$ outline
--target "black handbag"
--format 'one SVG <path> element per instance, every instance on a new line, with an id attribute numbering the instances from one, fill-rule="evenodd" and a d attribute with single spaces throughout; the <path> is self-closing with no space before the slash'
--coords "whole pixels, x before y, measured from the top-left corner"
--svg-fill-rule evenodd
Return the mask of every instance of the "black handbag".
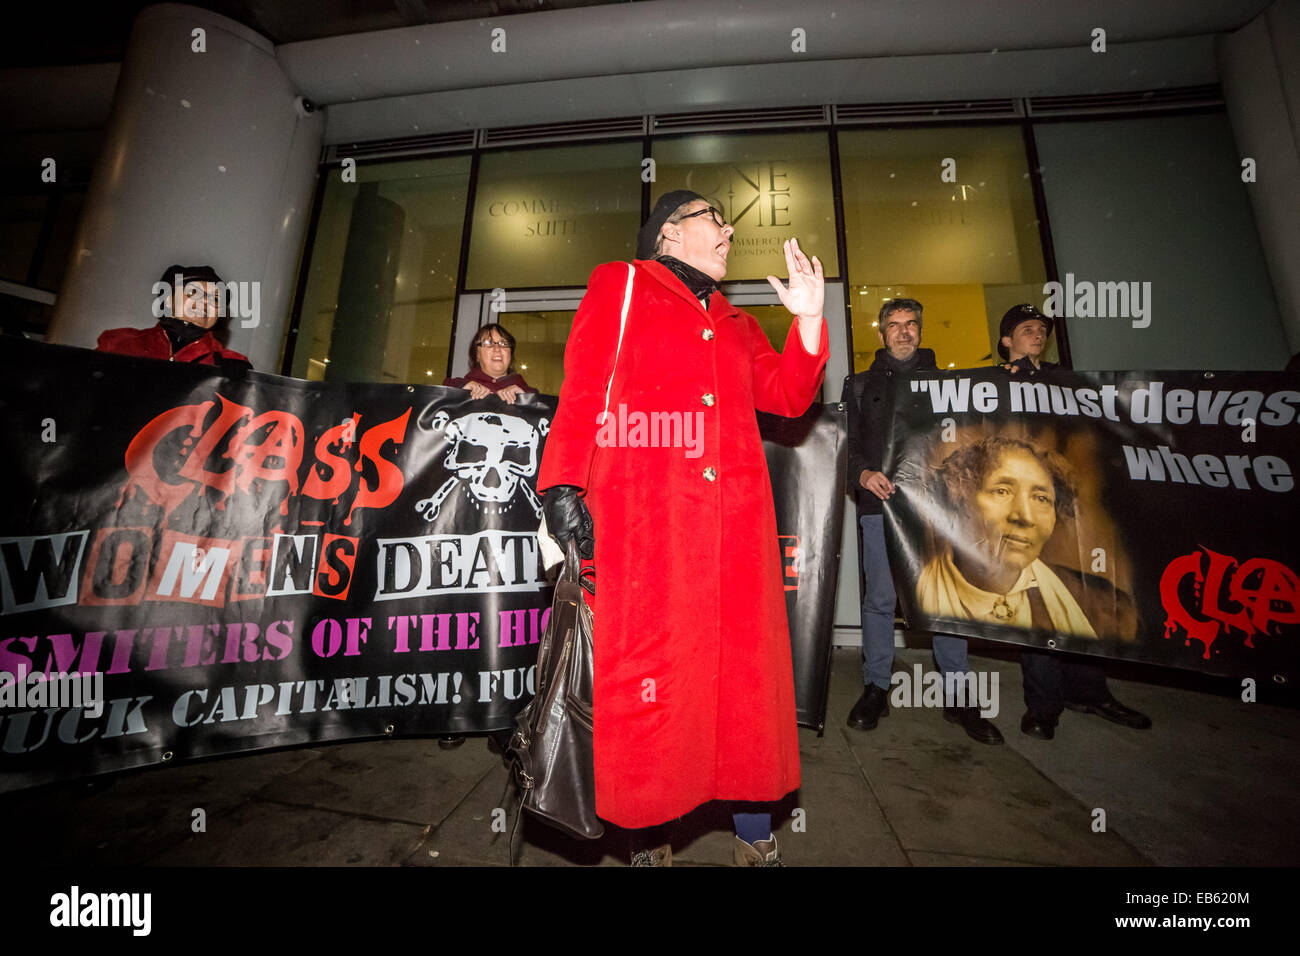
<path id="1" fill-rule="evenodd" d="M 507 750 L 523 808 L 537 818 L 572 835 L 586 839 L 599 839 L 605 830 L 595 811 L 592 699 L 593 677 L 593 615 L 582 595 L 583 588 L 595 595 L 590 569 L 582 569 L 573 540 L 566 544 L 566 557 L 555 590 L 549 621 L 540 641 L 535 676 L 536 693 L 528 705 L 516 716 L 516 728 Z"/>

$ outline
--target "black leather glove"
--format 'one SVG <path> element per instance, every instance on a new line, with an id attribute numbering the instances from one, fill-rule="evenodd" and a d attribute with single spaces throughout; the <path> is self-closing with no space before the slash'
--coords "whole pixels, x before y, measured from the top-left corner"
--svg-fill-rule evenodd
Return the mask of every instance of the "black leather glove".
<path id="1" fill-rule="evenodd" d="M 543 510 L 548 530 L 562 547 L 570 540 L 575 540 L 580 558 L 594 559 L 594 528 L 592 519 L 585 503 L 580 496 L 582 489 L 568 485 L 557 485 L 546 490 L 543 497 Z"/>

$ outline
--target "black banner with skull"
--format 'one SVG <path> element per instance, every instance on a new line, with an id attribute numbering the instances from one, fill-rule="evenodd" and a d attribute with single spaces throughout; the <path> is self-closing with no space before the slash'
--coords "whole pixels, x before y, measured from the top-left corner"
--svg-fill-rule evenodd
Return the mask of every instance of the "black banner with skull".
<path id="1" fill-rule="evenodd" d="M 15 341 L 0 354 L 0 427 L 11 464 L 11 482 L 0 515 L 0 790 L 174 759 L 347 738 L 478 733 L 506 729 L 532 694 L 537 643 L 547 621 L 551 596 L 538 553 L 539 502 L 534 483 L 555 400 L 530 395 L 511 405 L 451 388 L 309 382 L 256 373 L 224 378 L 212 369 Z M 791 605 L 801 723 L 820 723 L 825 672 L 801 676 L 799 662 L 825 660 L 829 632 L 814 609 L 831 601 L 835 567 L 800 576 L 794 551 L 789 565 L 799 588 Z M 773 460 L 777 500 L 826 464 L 787 448 Z M 820 541 L 830 516 L 798 508 L 781 532 L 792 540 Z M 842 445 L 842 424 L 832 421 L 829 446 Z"/>

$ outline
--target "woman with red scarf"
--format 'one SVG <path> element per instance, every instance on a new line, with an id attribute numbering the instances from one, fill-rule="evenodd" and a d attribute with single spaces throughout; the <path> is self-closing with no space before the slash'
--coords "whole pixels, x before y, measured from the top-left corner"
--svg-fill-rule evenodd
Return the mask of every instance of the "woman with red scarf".
<path id="1" fill-rule="evenodd" d="M 513 403 L 521 393 L 538 393 L 511 367 L 516 339 L 500 324 L 489 324 L 481 328 L 474 337 L 469 349 L 470 369 L 466 376 L 449 378 L 443 382 L 444 386 L 467 389 L 472 399 L 481 399 L 492 393 L 506 403 Z"/>

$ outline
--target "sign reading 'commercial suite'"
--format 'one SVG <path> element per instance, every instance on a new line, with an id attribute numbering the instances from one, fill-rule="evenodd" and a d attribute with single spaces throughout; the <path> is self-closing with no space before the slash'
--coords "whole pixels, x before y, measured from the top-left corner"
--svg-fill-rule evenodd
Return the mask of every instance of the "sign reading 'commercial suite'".
<path id="1" fill-rule="evenodd" d="M 460 389 L 306 382 L 255 373 L 227 379 L 210 369 L 13 341 L 0 356 L 0 424 L 14 488 L 0 506 L 0 790 L 100 770 L 312 741 L 391 735 L 481 732 L 506 729 L 533 692 L 537 642 L 548 621 L 551 592 L 540 564 L 537 535 L 541 512 L 534 481 L 555 405 L 551 398 L 473 401 Z M 800 720 L 820 721 L 830 624 L 819 610 L 829 604 L 836 563 L 823 556 L 838 497 L 829 489 L 816 509 L 780 511 L 780 541 L 794 643 Z M 769 452 L 778 502 L 842 454 L 843 416 L 814 408 L 802 431 L 776 428 Z"/>
<path id="2" fill-rule="evenodd" d="M 1300 393 L 1294 376 L 1270 373 L 1110 372 L 1041 371 L 1027 376 L 993 369 L 919 376 L 898 384 L 887 468 L 901 491 L 886 504 L 889 546 L 904 609 L 914 627 L 1089 654 L 1134 659 L 1221 674 L 1286 679 L 1295 669 L 1300 633 L 1300 513 L 1296 506 L 1296 467 L 1300 462 Z"/>

